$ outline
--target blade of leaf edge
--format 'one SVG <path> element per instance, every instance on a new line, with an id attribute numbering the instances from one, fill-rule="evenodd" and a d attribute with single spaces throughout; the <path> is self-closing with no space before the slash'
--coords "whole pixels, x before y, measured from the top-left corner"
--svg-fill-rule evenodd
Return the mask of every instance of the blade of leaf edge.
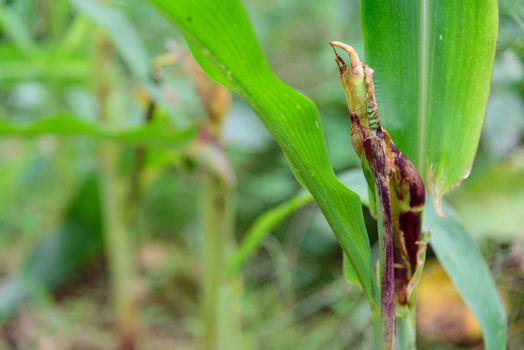
<path id="1" fill-rule="evenodd" d="M 151 1 L 177 26 L 192 43 L 197 43 L 202 50 L 202 54 L 219 69 L 238 93 L 244 97 L 267 127 L 285 154 L 297 179 L 312 193 L 346 254 L 355 268 L 366 295 L 371 304 L 375 303 L 372 290 L 374 289 L 370 263 L 371 255 L 359 199 L 357 195 L 342 185 L 336 178 L 330 164 L 317 110 L 313 102 L 286 85 L 274 76 L 264 56 L 245 12 L 238 0 L 217 1 L 203 0 L 199 1 L 181 0 L 176 3 L 166 0 Z"/>
<path id="2" fill-rule="evenodd" d="M 431 230 L 430 244 L 442 265 L 454 283 L 467 306 L 473 311 L 483 330 L 484 344 L 487 350 L 505 350 L 507 329 L 505 312 L 494 281 L 487 265 L 481 253 L 460 222 L 456 214 L 449 205 L 443 202 L 443 207 L 446 217 L 440 217 L 435 210 L 434 206 L 431 202 L 425 207 L 424 222 L 424 230 Z"/>

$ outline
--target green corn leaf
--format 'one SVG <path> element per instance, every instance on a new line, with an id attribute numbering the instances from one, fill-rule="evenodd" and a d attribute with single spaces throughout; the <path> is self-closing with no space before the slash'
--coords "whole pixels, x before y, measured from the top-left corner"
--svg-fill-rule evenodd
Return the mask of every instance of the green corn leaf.
<path id="1" fill-rule="evenodd" d="M 416 165 L 437 202 L 443 194 L 447 193 L 468 175 L 477 147 L 487 101 L 494 58 L 497 33 L 498 13 L 496 0 L 470 1 L 444 0 L 440 1 L 382 0 L 364 0 L 362 4 L 362 16 L 365 44 L 366 62 L 374 69 L 379 109 L 381 119 L 397 145 Z"/>
<path id="2" fill-rule="evenodd" d="M 344 253 L 343 258 L 343 267 L 342 265 L 343 270 L 343 274 L 345 279 L 348 284 L 355 285 L 359 285 L 357 275 L 349 261 L 346 255 Z"/>
<path id="3" fill-rule="evenodd" d="M 15 84 L 21 81 L 41 81 L 67 83 L 84 81 L 89 77 L 92 72 L 92 65 L 88 60 L 75 58 L 59 57 L 43 53 L 39 53 L 31 56 L 25 57 L 21 55 L 7 59 L 3 59 L 0 63 L 0 84 L 4 86 L 10 84 Z"/>
<path id="4" fill-rule="evenodd" d="M 140 127 L 124 129 L 113 129 L 94 123 L 85 121 L 75 117 L 64 115 L 59 115 L 41 119 L 28 124 L 13 123 L 5 119 L 0 119 L 0 136 L 4 137 L 35 137 L 44 135 L 65 136 L 79 136 L 97 139 L 107 139 L 125 143 L 164 147 L 185 146 L 192 140 L 196 133 L 196 129 L 192 128 L 184 130 L 174 130 L 168 126 L 161 123 L 155 123 Z"/>
<path id="5" fill-rule="evenodd" d="M 72 4 L 80 11 L 102 28 L 111 39 L 116 48 L 132 73 L 139 79 L 143 81 L 149 81 L 150 77 L 150 64 L 148 55 L 143 43 L 139 40 L 139 36 L 134 27 L 129 21 L 116 7 L 105 5 L 100 2 L 96 1 L 72 0 Z"/>
<path id="6" fill-rule="evenodd" d="M 275 76 L 268 64 L 257 40 L 245 11 L 238 0 L 182 0 L 175 2 L 167 0 L 151 0 L 180 30 L 191 44 L 192 50 L 197 52 L 196 57 L 208 74 L 218 82 L 225 80 L 224 84 L 242 96 L 250 105 L 265 124 L 285 154 L 298 181 L 310 191 L 326 217 L 344 251 L 354 268 L 369 300 L 373 303 L 370 246 L 366 232 L 359 197 L 340 183 L 335 177 L 328 156 L 327 149 L 318 112 L 312 101 L 286 85 Z"/>
<path id="7" fill-rule="evenodd" d="M 99 26 L 107 35 L 130 71 L 133 75 L 155 101 L 165 109 L 172 112 L 171 104 L 165 98 L 152 79 L 152 69 L 149 54 L 146 48 L 133 24 L 129 19 L 118 7 L 108 4 L 104 4 L 97 1 L 71 0 L 72 4 L 84 15 Z"/>
<path id="8" fill-rule="evenodd" d="M 454 283 L 467 306 L 471 309 L 479 322 L 483 331 L 484 345 L 487 350 L 502 350 L 506 348 L 506 334 L 507 330 L 505 313 L 493 279 L 487 266 L 479 250 L 469 236 L 452 209 L 444 203 L 443 209 L 447 217 L 442 217 L 437 214 L 431 202 L 425 208 L 424 229 L 432 232 L 430 243 L 440 262 Z"/>
<path id="9" fill-rule="evenodd" d="M 30 54 L 36 52 L 36 46 L 26 25 L 16 12 L 12 10 L 9 6 L 3 5 L 0 8 L 0 32 L 6 35 L 15 46 L 17 49 L 26 54 Z"/>

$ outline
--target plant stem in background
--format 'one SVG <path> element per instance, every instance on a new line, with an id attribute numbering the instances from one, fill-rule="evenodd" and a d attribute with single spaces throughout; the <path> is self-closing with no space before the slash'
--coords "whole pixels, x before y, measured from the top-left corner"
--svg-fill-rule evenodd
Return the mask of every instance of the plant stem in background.
<path id="1" fill-rule="evenodd" d="M 202 293 L 202 314 L 204 329 L 202 340 L 202 348 L 207 350 L 216 349 L 237 349 L 238 345 L 241 323 L 241 310 L 237 309 L 235 305 L 239 305 L 241 289 L 241 284 L 236 276 L 230 277 L 226 276 L 226 271 L 228 259 L 234 247 L 234 233 L 233 229 L 234 221 L 233 193 L 221 180 L 211 176 L 204 175 L 204 196 L 203 200 L 204 210 L 204 231 L 202 253 L 203 264 Z"/>
<path id="2" fill-rule="evenodd" d="M 206 116 L 205 121 L 191 153 L 193 159 L 200 167 L 204 185 L 203 208 L 204 232 L 202 246 L 203 269 L 202 274 L 202 313 L 203 325 L 202 348 L 206 350 L 217 349 L 240 349 L 242 321 L 242 279 L 240 273 L 232 275 L 227 273 L 228 267 L 236 245 L 234 234 L 235 214 L 234 199 L 235 175 L 225 152 L 222 131 L 225 115 L 230 103 L 230 94 L 227 89 L 209 80 L 194 60 L 186 58 L 184 67 L 200 97 Z"/>
<path id="3" fill-rule="evenodd" d="M 106 244 L 106 254 L 108 260 L 112 295 L 111 299 L 114 306 L 116 321 L 120 336 L 120 348 L 124 350 L 136 349 L 135 309 L 133 291 L 134 280 L 131 247 L 125 223 L 123 208 L 123 183 L 118 174 L 118 167 L 120 156 L 120 149 L 118 145 L 109 141 L 101 141 L 99 145 L 98 154 L 99 158 L 101 202 Z M 98 120 L 103 123 L 110 123 L 110 117 L 113 113 L 111 100 L 112 96 L 111 72 L 114 68 L 112 64 L 112 48 L 110 42 L 102 32 L 98 32 L 96 36 L 96 59 L 94 76 L 96 77 L 96 94 L 98 105 Z"/>
<path id="4" fill-rule="evenodd" d="M 106 255 L 108 259 L 113 303 L 115 312 L 117 325 L 121 338 L 121 349 L 134 349 L 136 340 L 135 309 L 133 292 L 134 280 L 131 246 L 122 211 L 123 206 L 122 195 L 122 181 L 118 175 L 115 166 L 119 160 L 119 149 L 116 145 L 109 142 L 101 142 L 100 147 L 99 159 L 102 207 L 106 246 Z"/>
<path id="5" fill-rule="evenodd" d="M 142 190 L 141 181 L 141 175 L 144 164 L 146 157 L 146 150 L 147 150 L 145 146 L 139 146 L 135 148 L 133 158 L 133 168 L 131 173 L 130 182 L 130 202 L 132 206 L 137 207 L 141 199 Z M 146 125 L 150 124 L 153 120 L 154 114 L 156 107 L 155 102 L 153 98 L 149 96 L 148 99 L 149 99 L 144 116 L 144 124 Z"/>

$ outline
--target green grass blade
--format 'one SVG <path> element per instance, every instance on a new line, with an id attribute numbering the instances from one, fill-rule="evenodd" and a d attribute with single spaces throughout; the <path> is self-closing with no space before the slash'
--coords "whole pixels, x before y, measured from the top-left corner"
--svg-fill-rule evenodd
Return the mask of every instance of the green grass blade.
<path id="1" fill-rule="evenodd" d="M 246 234 L 239 247 L 232 256 L 228 266 L 228 274 L 233 275 L 238 273 L 248 258 L 254 254 L 268 234 L 284 220 L 297 210 L 313 202 L 311 195 L 303 192 L 282 203 L 276 207 L 265 212 L 257 218 Z"/>
<path id="2" fill-rule="evenodd" d="M 168 126 L 161 123 L 155 123 L 140 127 L 124 129 L 114 129 L 94 123 L 85 121 L 79 118 L 65 115 L 57 115 L 37 120 L 28 124 L 14 123 L 4 119 L 0 119 L 0 136 L 4 137 L 36 137 L 44 135 L 65 136 L 75 136 L 87 137 L 95 139 L 104 139 L 133 144 L 166 147 L 178 147 L 185 146 L 192 140 L 196 133 L 196 130 L 192 128 L 181 130 L 173 129 Z"/>
<path id="3" fill-rule="evenodd" d="M 498 19 L 497 0 L 468 1 L 444 0 L 440 1 L 382 0 L 365 0 L 362 4 L 362 18 L 367 62 L 375 71 L 375 81 L 381 119 L 397 145 L 415 164 L 423 176 L 428 187 L 437 200 L 454 187 L 468 174 L 477 148 L 490 86 L 490 81 L 494 59 Z"/>
<path id="4" fill-rule="evenodd" d="M 17 49 L 26 54 L 30 54 L 36 51 L 36 46 L 27 27 L 20 17 L 9 6 L 1 5 L 0 8 L 0 32 L 10 39 L 11 42 L 15 45 Z"/>
<path id="5" fill-rule="evenodd" d="M 218 81 L 226 80 L 226 85 L 244 97 L 265 124 L 285 154 L 298 181 L 310 191 L 325 215 L 344 251 L 354 266 L 367 297 L 372 302 L 372 284 L 370 247 L 364 223 L 359 197 L 340 183 L 335 177 L 329 159 L 318 111 L 312 101 L 280 81 L 271 70 L 258 43 L 246 13 L 238 0 L 213 1 L 209 0 L 182 0 L 175 2 L 164 0 L 151 0 L 155 5 L 181 30 L 191 44 L 193 50 L 198 50 L 199 62 L 205 61 L 206 72 Z M 209 68 L 212 64 L 215 77 Z"/>
<path id="6" fill-rule="evenodd" d="M 452 209 L 444 204 L 445 217 L 440 217 L 436 212 L 432 203 L 429 203 L 425 211 L 424 224 L 424 229 L 432 232 L 430 243 L 440 262 L 454 283 L 467 306 L 472 310 L 480 324 L 483 331 L 484 345 L 487 350 L 505 350 L 507 329 L 506 316 L 495 283 L 485 262 L 479 250 L 469 236 Z"/>
<path id="7" fill-rule="evenodd" d="M 78 11 L 101 28 L 110 39 L 115 48 L 131 73 L 134 77 L 156 102 L 168 111 L 172 111 L 172 108 L 159 89 L 153 81 L 152 66 L 150 60 L 149 54 L 135 27 L 130 19 L 116 6 L 109 4 L 104 4 L 98 1 L 70 0 Z"/>
<path id="8" fill-rule="evenodd" d="M 22 81 L 35 81 L 63 83 L 64 85 L 72 82 L 76 83 L 87 80 L 92 69 L 89 60 L 54 56 L 43 53 L 39 53 L 29 57 L 17 56 L 7 59 L 3 59 L 0 63 L 0 85 L 5 86 L 14 85 Z"/>
<path id="9" fill-rule="evenodd" d="M 131 22 L 115 7 L 109 5 L 105 5 L 97 1 L 72 0 L 72 4 L 81 12 L 101 27 L 111 39 L 112 42 L 131 71 L 137 78 L 143 81 L 149 81 L 150 77 L 150 66 L 148 54 L 143 44 L 139 39 L 139 36 Z"/>

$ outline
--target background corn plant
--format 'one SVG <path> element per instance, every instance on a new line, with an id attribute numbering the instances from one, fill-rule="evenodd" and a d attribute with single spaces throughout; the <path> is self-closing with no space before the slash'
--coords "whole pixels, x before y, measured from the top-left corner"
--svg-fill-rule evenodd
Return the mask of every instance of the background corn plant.
<path id="1" fill-rule="evenodd" d="M 291 36 L 286 50 L 272 65 L 282 76 L 323 103 L 322 114 L 339 114 L 338 121 L 322 120 L 314 103 L 281 81 L 269 66 L 240 1 L 152 1 L 171 24 L 164 22 L 148 4 L 126 1 L 109 4 L 81 1 L 3 3 L 0 14 L 3 48 L 0 75 L 4 97 L 1 135 L 29 141 L 5 141 L 8 148 L 21 142 L 24 152 L 44 149 L 35 156 L 53 160 L 60 176 L 55 187 L 59 196 L 48 220 L 38 220 L 38 231 L 56 226 L 56 231 L 35 248 L 23 265 L 3 284 L 2 314 L 10 315 L 18 303 L 40 294 L 43 288 L 54 289 L 77 274 L 78 268 L 95 262 L 103 245 L 101 232 L 136 232 L 115 244 L 106 239 L 116 293 L 115 300 L 129 300 L 118 308 L 121 340 L 144 324 L 155 324 L 155 317 L 139 315 L 133 305 L 142 301 L 129 291 L 145 279 L 155 295 L 184 296 L 184 288 L 192 288 L 191 266 L 182 262 L 195 243 L 193 234 L 174 246 L 157 272 L 143 275 L 133 266 L 140 261 L 156 239 L 143 232 L 163 232 L 182 227 L 194 201 L 194 193 L 167 183 L 203 188 L 203 203 L 224 196 L 222 182 L 230 161 L 238 165 L 237 231 L 248 230 L 239 240 L 239 249 L 226 248 L 226 260 L 212 260 L 205 266 L 222 265 L 223 276 L 206 269 L 213 288 L 228 291 L 214 296 L 206 316 L 234 323 L 226 318 L 230 297 L 245 299 L 244 328 L 233 333 L 191 320 L 181 328 L 192 334 L 205 334 L 224 345 L 242 341 L 244 346 L 287 344 L 294 346 L 302 341 L 309 347 L 372 345 L 369 335 L 345 340 L 331 337 L 329 329 L 339 327 L 359 334 L 370 309 L 347 299 L 361 293 L 336 280 L 292 309 L 288 307 L 307 286 L 312 272 L 300 277 L 301 287 L 294 287 L 294 278 L 286 263 L 297 251 L 283 252 L 279 242 L 267 236 L 283 220 L 314 200 L 323 212 L 347 259 L 345 279 L 359 285 L 372 310 L 377 304 L 377 289 L 374 275 L 373 228 L 360 204 L 367 201 L 359 171 L 340 176 L 334 173 L 356 164 L 348 139 L 345 109 L 329 107 L 340 96 L 336 70 L 326 41 L 339 38 L 365 50 L 365 61 L 375 69 L 381 117 L 400 148 L 414 160 L 446 218 L 436 215 L 431 203 L 426 210 L 425 227 L 432 231 L 432 249 L 479 321 L 487 348 L 502 349 L 506 341 L 505 316 L 492 278 L 481 254 L 450 207 L 439 198 L 458 184 L 469 171 L 477 146 L 491 75 L 498 18 L 496 2 L 461 5 L 453 2 L 411 4 L 365 1 L 361 4 L 364 44 L 357 39 L 358 27 L 334 30 L 327 38 L 309 31 L 305 37 Z M 168 70 L 185 67 L 182 45 L 167 44 L 170 51 L 151 60 L 149 52 L 167 52 L 142 25 L 147 22 L 151 32 L 182 43 L 182 32 L 196 60 L 211 78 L 245 99 L 264 123 L 283 152 L 297 181 L 308 190 L 287 201 L 295 188 L 288 176 L 273 175 L 256 166 L 262 159 L 234 153 L 224 157 L 220 139 L 202 142 L 202 130 L 210 126 L 198 95 L 176 95 L 188 89 L 179 77 Z M 254 306 L 263 295 L 248 290 L 256 277 L 256 268 L 246 273 L 247 292 L 238 294 L 238 276 L 261 246 L 268 252 L 275 273 L 284 316 L 277 323 Z M 249 2 L 259 27 L 264 28 L 265 11 L 290 33 L 301 15 L 336 18 L 338 23 L 359 22 L 359 9 L 355 4 L 339 12 L 339 3 L 283 8 Z M 450 199 L 466 220 L 467 228 L 478 220 L 468 194 L 479 192 L 506 205 L 504 212 L 515 212 L 501 189 L 486 193 L 480 176 L 455 192 Z M 337 317 L 318 318 L 318 339 L 300 340 L 300 330 L 282 331 L 313 315 L 321 314 L 326 306 L 345 316 L 359 310 L 362 316 L 337 324 Z M 102 198 L 92 198 L 98 185 L 89 179 L 69 205 L 66 190 L 80 186 L 79 174 L 87 174 L 95 166 L 92 140 L 97 141 Z M 503 95 L 502 107 L 513 102 L 510 115 L 519 109 L 519 76 L 513 72 L 501 80 L 512 93 Z M 6 192 L 31 162 L 27 156 L 9 162 L 3 181 Z M 492 164 L 487 179 L 514 176 L 514 188 L 519 188 L 518 166 Z M 17 100 L 17 96 L 28 96 L 35 85 L 47 95 L 45 108 L 38 110 Z M 514 232 L 518 215 L 507 214 L 501 224 L 494 222 L 486 232 Z M 250 118 L 245 105 L 232 139 L 260 134 L 261 124 L 247 131 L 239 121 Z M 84 136 L 84 140 L 59 139 L 57 149 L 46 155 L 43 134 L 62 136 Z M 260 31 L 273 58 L 285 37 Z M 202 211 L 213 225 L 206 232 L 212 237 L 214 229 L 231 225 L 211 220 L 228 206 Z M 516 39 L 506 38 L 504 44 L 514 65 L 523 44 Z M 505 124 L 520 125 L 488 121 L 487 139 L 495 140 Z M 518 5 L 500 11 L 512 26 L 519 19 Z M 158 215 L 170 191 L 178 198 L 164 218 Z M 144 197 L 128 206 L 122 196 L 135 199 L 137 168 Z M 163 273 L 174 277 L 182 288 L 164 283 L 154 289 Z M 110 91 L 104 118 L 95 119 L 106 90 Z M 325 54 L 312 66 L 309 49 L 312 45 Z M 177 310 L 195 310 L 190 297 L 187 303 L 174 302 Z M 502 158 L 520 141 L 516 140 L 503 151 L 487 146 Z M 146 122 L 150 101 L 156 106 L 153 121 Z M 314 247 L 327 239 L 319 235 L 308 238 Z M 253 222 L 254 213 L 281 202 Z M 137 155 L 147 148 L 149 153 L 143 166 Z M 278 17 L 280 10 L 292 14 L 293 21 Z M 207 248 L 222 250 L 220 241 Z M 18 230 L 35 233 L 35 226 Z M 334 307 L 329 300 L 339 300 L 340 308 Z M 174 169 L 177 176 L 171 177 L 166 169 Z M 156 305 L 161 308 L 170 302 L 164 300 Z M 275 297 L 269 288 L 265 298 Z M 248 169 L 257 175 L 242 175 Z M 101 208 L 87 204 L 102 202 Z M 31 17 L 40 19 L 31 26 Z M 327 134 L 331 152 L 328 157 Z M 255 203 L 266 200 L 270 205 Z"/>

